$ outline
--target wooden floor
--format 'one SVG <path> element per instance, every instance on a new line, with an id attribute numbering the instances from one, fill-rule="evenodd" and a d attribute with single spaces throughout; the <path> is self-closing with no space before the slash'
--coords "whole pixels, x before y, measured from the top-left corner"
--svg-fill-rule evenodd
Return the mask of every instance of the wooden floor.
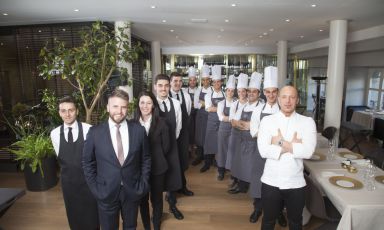
<path id="1" fill-rule="evenodd" d="M 178 207 L 183 213 L 186 219 L 182 220 L 176 220 L 168 211 L 168 205 L 164 203 L 164 216 L 162 224 L 162 229 L 171 230 L 214 230 L 218 229 L 227 230 L 239 229 L 246 230 L 251 230 L 260 229 L 261 220 L 253 224 L 249 222 L 249 216 L 253 209 L 251 198 L 246 194 L 231 195 L 227 193 L 227 187 L 230 182 L 227 176 L 223 181 L 216 181 L 216 168 L 211 168 L 208 172 L 202 173 L 198 172 L 201 165 L 197 166 L 192 166 L 187 172 L 188 187 L 196 194 L 192 197 L 186 197 L 180 196 L 178 199 Z M 67 222 L 61 191 L 60 184 L 46 192 L 29 192 L 15 203 L 0 220 L 0 229 L 7 230 L 54 230 L 69 229 Z M 22 173 L 0 173 L 0 187 L 25 187 L 24 181 Z M 309 230 L 321 225 L 322 221 L 313 217 L 308 225 L 303 228 Z M 143 229 L 139 216 L 138 225 L 138 229 Z M 288 229 L 276 225 L 276 229 Z"/>

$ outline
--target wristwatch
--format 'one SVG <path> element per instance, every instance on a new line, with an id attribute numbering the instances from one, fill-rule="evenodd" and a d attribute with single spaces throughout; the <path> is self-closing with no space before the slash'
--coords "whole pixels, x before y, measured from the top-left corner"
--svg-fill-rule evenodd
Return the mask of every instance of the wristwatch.
<path id="1" fill-rule="evenodd" d="M 281 148 L 282 146 L 284 141 L 285 140 L 281 139 L 278 141 L 278 144 Z"/>

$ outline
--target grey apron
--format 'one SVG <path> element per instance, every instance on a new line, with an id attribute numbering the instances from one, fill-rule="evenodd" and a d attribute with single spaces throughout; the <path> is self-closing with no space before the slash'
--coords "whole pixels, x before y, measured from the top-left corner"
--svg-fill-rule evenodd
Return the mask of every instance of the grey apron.
<path id="1" fill-rule="evenodd" d="M 231 134 L 231 131 L 232 127 L 230 122 L 220 121 L 219 129 L 218 134 L 218 152 L 216 158 L 218 167 L 220 167 L 224 168 L 226 164 L 227 155 L 228 149 L 229 138 Z M 230 109 L 231 108 L 226 106 L 226 101 L 225 99 L 223 113 L 225 116 L 229 116 Z"/>
<path id="2" fill-rule="evenodd" d="M 215 154 L 218 152 L 218 141 L 217 139 L 218 135 L 218 131 L 220 123 L 217 113 L 218 112 L 209 112 L 208 114 L 206 132 L 205 136 L 204 151 L 204 155 Z M 222 92 L 221 92 L 223 96 L 218 98 L 212 98 L 213 96 L 214 91 L 212 91 L 211 98 L 212 106 L 217 107 L 217 105 L 221 100 L 225 99 L 224 93 Z"/>
<path id="3" fill-rule="evenodd" d="M 204 146 L 206 129 L 207 123 L 208 113 L 205 109 L 205 107 L 201 107 L 201 108 L 197 110 L 196 114 L 195 127 L 195 142 L 197 146 L 202 147 Z M 201 89 L 199 96 L 199 100 L 205 101 L 204 100 L 205 94 Z"/>
<path id="4" fill-rule="evenodd" d="M 252 168 L 252 160 L 253 156 L 256 152 L 257 146 L 257 140 L 251 137 L 249 130 L 239 130 L 240 134 L 240 142 L 238 142 L 239 147 L 240 151 L 236 153 L 233 157 L 232 171 L 232 175 L 240 180 L 247 182 L 250 182 L 251 178 Z M 250 121 L 252 114 L 253 110 L 246 112 L 244 111 L 245 107 L 244 106 L 241 116 L 240 120 L 245 121 Z M 259 103 L 257 101 L 255 108 Z"/>
<path id="5" fill-rule="evenodd" d="M 228 145 L 227 156 L 225 166 L 226 169 L 231 170 L 233 158 L 234 155 L 240 151 L 239 147 L 241 146 L 236 143 L 240 143 L 240 130 L 237 129 L 232 127 L 230 133 L 231 131 L 230 136 L 228 141 Z M 235 113 L 237 112 L 240 101 L 239 103 L 239 100 L 236 106 Z"/>
<path id="6" fill-rule="evenodd" d="M 256 148 L 256 154 L 253 154 L 252 165 L 252 177 L 251 177 L 249 193 L 252 198 L 261 198 L 261 177 L 263 173 L 265 163 L 265 159 L 261 157 L 258 148 Z M 267 113 L 262 113 L 265 108 L 266 104 L 265 104 L 261 111 L 260 118 L 260 123 L 263 118 L 273 114 Z"/>

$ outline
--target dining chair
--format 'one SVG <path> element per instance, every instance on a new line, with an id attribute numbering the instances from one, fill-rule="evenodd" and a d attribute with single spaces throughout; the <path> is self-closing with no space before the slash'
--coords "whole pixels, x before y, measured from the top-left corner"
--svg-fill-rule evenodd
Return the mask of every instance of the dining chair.
<path id="1" fill-rule="evenodd" d="M 380 118 L 375 118 L 374 122 L 373 137 L 374 137 L 379 140 L 382 141 L 382 148 L 384 148 L 384 119 Z"/>
<path id="2" fill-rule="evenodd" d="M 314 182 L 310 176 L 304 175 L 307 184 L 305 197 L 306 207 L 311 214 L 316 217 L 327 221 L 322 225 L 315 229 L 320 230 L 329 230 L 336 229 L 339 221 L 341 217 L 340 213 L 338 211 L 327 197 L 322 195 L 322 193 L 319 188 Z"/>
<path id="3" fill-rule="evenodd" d="M 328 139 L 328 140 L 332 140 L 334 137 L 337 131 L 337 128 L 332 126 L 330 126 L 326 128 L 322 131 L 321 135 Z"/>

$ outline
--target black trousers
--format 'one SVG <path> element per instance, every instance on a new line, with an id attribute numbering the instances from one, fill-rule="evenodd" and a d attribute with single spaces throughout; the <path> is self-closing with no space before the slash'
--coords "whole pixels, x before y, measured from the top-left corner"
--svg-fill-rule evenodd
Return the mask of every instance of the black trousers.
<path id="1" fill-rule="evenodd" d="M 106 203 L 102 201 L 98 201 L 98 208 L 100 225 L 103 230 L 114 230 L 119 229 L 119 217 L 120 211 L 123 221 L 123 230 L 135 230 L 137 225 L 138 208 L 140 200 L 136 201 L 128 200 L 121 185 L 118 200 L 111 202 Z"/>
<path id="2" fill-rule="evenodd" d="M 151 229 L 150 226 L 150 221 L 149 200 L 149 196 L 151 201 L 153 212 L 152 217 L 153 221 L 154 229 L 159 229 L 160 227 L 161 220 L 163 211 L 163 194 L 165 182 L 165 174 L 161 174 L 159 175 L 151 175 L 150 179 L 151 187 L 150 194 L 148 194 L 144 197 L 142 199 L 140 205 L 140 212 L 144 228 L 145 229 Z"/>
<path id="3" fill-rule="evenodd" d="M 302 230 L 302 216 L 303 210 L 305 203 L 305 187 L 293 189 L 282 189 L 262 183 L 262 189 L 261 193 L 263 210 L 264 212 L 262 222 L 262 230 L 274 230 L 275 222 L 281 211 L 281 202 L 283 201 L 286 207 L 289 227 L 290 230 Z"/>

